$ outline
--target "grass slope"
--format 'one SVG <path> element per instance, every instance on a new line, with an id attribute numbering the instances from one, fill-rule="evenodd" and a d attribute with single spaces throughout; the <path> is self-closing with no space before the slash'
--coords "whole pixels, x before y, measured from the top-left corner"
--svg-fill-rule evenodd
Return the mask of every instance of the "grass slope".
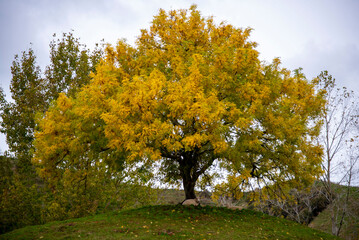
<path id="1" fill-rule="evenodd" d="M 0 239 L 99 239 L 217 239 L 312 239 L 337 239 L 336 237 L 284 219 L 273 217 L 257 212 L 249 210 L 232 210 L 224 208 L 212 207 L 186 207 L 179 205 L 163 205 L 161 206 L 150 206 L 137 209 L 98 215 L 82 218 L 50 223 L 44 225 L 30 226 L 10 232 L 0 236 Z"/>
<path id="2" fill-rule="evenodd" d="M 345 239 L 359 239 L 359 187 L 349 187 L 350 195 L 349 200 L 348 198 L 347 212 L 344 219 L 344 223 L 340 232 L 339 236 Z M 341 208 L 345 206 L 345 194 L 348 190 L 348 186 L 343 186 L 333 183 L 333 186 L 338 198 L 335 200 L 339 201 L 336 207 L 334 203 L 330 205 L 313 220 L 309 225 L 310 227 L 326 232 L 331 233 L 331 214 L 332 208 L 337 209 L 336 211 L 339 217 L 343 214 L 343 209 Z M 340 219 L 338 218 L 338 224 Z M 339 209 L 336 208 L 339 206 Z"/>

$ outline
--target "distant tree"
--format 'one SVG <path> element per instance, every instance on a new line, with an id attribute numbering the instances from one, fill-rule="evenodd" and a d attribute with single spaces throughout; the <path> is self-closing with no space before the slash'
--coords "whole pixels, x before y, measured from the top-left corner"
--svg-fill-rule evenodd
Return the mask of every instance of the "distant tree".
<path id="1" fill-rule="evenodd" d="M 354 168 L 358 161 L 352 153 L 351 157 L 349 153 L 353 151 L 358 140 L 353 131 L 357 120 L 355 109 L 359 101 L 355 97 L 353 92 L 348 90 L 345 87 L 341 88 L 337 86 L 334 78 L 327 71 L 323 71 L 318 77 L 318 83 L 321 88 L 326 90 L 325 96 L 327 101 L 323 117 L 323 125 L 322 132 L 319 139 L 320 143 L 324 146 L 323 164 L 324 174 L 323 173 L 324 192 L 331 206 L 331 214 L 332 234 L 338 236 L 344 222 L 344 219 L 348 213 L 349 208 L 347 208 L 350 197 L 350 188 L 353 178 Z M 338 191 L 338 184 L 347 186 L 348 191 Z M 337 184 L 333 184 L 333 174 L 340 173 L 336 175 L 337 179 Z"/>
<path id="2" fill-rule="evenodd" d="M 6 101 L 4 93 L 1 88 L 0 104 L 1 132 L 6 135 L 6 139 L 9 149 L 6 154 L 0 157 L 0 161 L 4 174 L 1 174 L 0 205 L 1 218 L 0 219 L 1 231 L 6 231 L 13 228 L 29 224 L 37 224 L 42 222 L 41 208 L 45 206 L 42 199 L 44 187 L 37 175 L 32 162 L 34 133 L 36 126 L 35 120 L 37 115 L 42 115 L 48 108 L 51 102 L 58 97 L 59 92 L 64 91 L 71 95 L 90 80 L 90 72 L 95 71 L 95 66 L 101 57 L 102 51 L 99 47 L 92 52 L 85 48 L 71 33 L 67 33 L 59 40 L 50 43 L 50 63 L 44 76 L 39 66 L 37 66 L 35 53 L 32 48 L 23 52 L 20 56 L 16 55 L 11 67 L 12 79 L 10 85 L 12 101 Z"/>
<path id="3" fill-rule="evenodd" d="M 17 162 L 16 167 L 19 172 L 27 171 L 32 167 L 31 163 L 35 124 L 35 117 L 37 113 L 43 113 L 48 109 L 50 102 L 57 98 L 59 93 L 64 91 L 72 95 L 82 86 L 90 81 L 90 72 L 95 72 L 95 66 L 99 60 L 102 53 L 100 49 L 95 49 L 92 53 L 78 42 L 80 41 L 70 33 L 63 34 L 63 38 L 50 43 L 50 54 L 51 58 L 50 65 L 47 67 L 45 77 L 43 77 L 39 66 L 36 65 L 36 57 L 32 48 L 23 52 L 21 58 L 17 54 L 11 68 L 12 78 L 10 86 L 12 101 L 10 102 L 3 101 L 1 104 L 2 111 L 1 116 L 1 132 L 6 135 L 6 140 L 9 148 L 9 152 L 13 154 Z"/>
<path id="4" fill-rule="evenodd" d="M 16 160 L 16 168 L 19 173 L 25 175 L 31 171 L 31 151 L 35 121 L 35 115 L 37 111 L 45 111 L 44 103 L 45 99 L 44 92 L 44 82 L 41 76 L 40 68 L 36 64 L 36 57 L 32 49 L 27 52 L 23 52 L 21 58 L 16 55 L 11 68 L 12 78 L 10 89 L 12 96 L 13 102 L 2 102 L 2 112 L 1 116 L 2 120 L 1 125 L 1 131 L 6 135 L 6 139 L 9 149 L 9 151 L 13 153 Z"/>
<path id="5" fill-rule="evenodd" d="M 299 69 L 292 74 L 288 70 L 280 68 L 278 58 L 268 65 L 259 62 L 256 43 L 249 41 L 250 29 L 243 30 L 224 23 L 216 25 L 212 18 L 203 18 L 193 5 L 189 10 L 182 10 L 166 12 L 162 10 L 154 17 L 150 30 L 142 30 L 134 48 L 120 40 L 115 48 L 108 47 L 105 59 L 99 64 L 91 82 L 73 98 L 62 94 L 39 123 L 40 128 L 36 135 L 36 160 L 40 167 L 42 176 L 55 181 L 64 166 L 83 164 L 91 156 L 97 156 L 89 166 L 105 161 L 111 164 L 118 161 L 147 167 L 158 160 L 161 164 L 160 171 L 168 182 L 182 181 L 186 199 L 196 198 L 194 190 L 197 181 L 213 164 L 215 159 L 231 170 L 232 183 L 237 186 L 253 178 L 263 182 L 267 180 L 279 186 L 309 184 L 321 173 L 321 147 L 312 141 L 319 133 L 320 124 L 318 120 L 324 105 L 322 92 L 315 93 L 314 84 L 308 82 Z"/>

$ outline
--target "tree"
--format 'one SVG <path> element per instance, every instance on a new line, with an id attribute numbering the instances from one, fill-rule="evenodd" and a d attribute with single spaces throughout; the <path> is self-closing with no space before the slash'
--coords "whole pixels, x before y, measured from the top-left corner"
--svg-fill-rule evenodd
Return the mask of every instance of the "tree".
<path id="1" fill-rule="evenodd" d="M 35 129 L 35 117 L 37 113 L 44 113 L 48 108 L 51 101 L 57 99 L 59 93 L 64 91 L 69 93 L 69 95 L 74 94 L 80 87 L 88 82 L 90 78 L 90 72 L 95 71 L 95 66 L 102 54 L 101 48 L 96 48 L 92 53 L 79 43 L 79 39 L 75 38 L 71 33 L 64 33 L 63 38 L 51 42 L 50 47 L 51 64 L 47 67 L 45 77 L 42 76 L 40 67 L 36 65 L 36 57 L 32 48 L 23 52 L 21 58 L 17 54 L 11 68 L 12 78 L 10 86 L 13 102 L 1 102 L 2 113 L 1 132 L 5 134 L 7 143 L 10 151 L 18 161 L 16 167 L 20 172 L 25 169 L 31 168 L 32 148 L 33 136 Z"/>
<path id="2" fill-rule="evenodd" d="M 320 124 L 317 120 L 321 113 L 324 103 L 322 92 L 315 93 L 314 84 L 308 82 L 299 69 L 292 74 L 288 70 L 280 68 L 280 61 L 276 58 L 272 64 L 261 63 L 258 58 L 259 53 L 255 49 L 256 43 L 249 41 L 251 29 L 243 30 L 224 23 L 216 25 L 211 17 L 205 19 L 193 5 L 189 10 L 182 10 L 166 12 L 162 10 L 154 17 L 150 30 L 142 30 L 134 48 L 121 39 L 115 48 L 109 46 L 90 83 L 74 97 L 61 96 L 40 122 L 40 128 L 36 135 L 36 160 L 46 176 L 53 179 L 63 163 L 75 163 L 79 157 L 72 154 L 80 152 L 83 157 L 90 152 L 97 154 L 116 151 L 117 155 L 106 155 L 109 164 L 115 161 L 139 164 L 146 167 L 157 161 L 161 162 L 161 170 L 166 181 L 182 181 L 186 199 L 196 198 L 194 188 L 199 177 L 205 173 L 216 159 L 231 169 L 237 184 L 250 178 L 267 179 L 278 184 L 293 183 L 299 184 L 311 182 L 320 172 L 322 148 L 311 141 L 319 132 Z M 96 162 L 101 162 L 100 156 Z"/>
<path id="3" fill-rule="evenodd" d="M 18 162 L 16 165 L 17 170 L 20 174 L 31 171 L 31 155 L 30 151 L 33 138 L 34 124 L 35 126 L 34 118 L 37 111 L 45 111 L 44 106 L 44 97 L 43 80 L 40 75 L 41 75 L 40 68 L 36 64 L 36 57 L 32 49 L 27 52 L 23 52 L 21 59 L 16 55 L 11 68 L 12 78 L 10 89 L 12 96 L 13 102 L 2 102 L 2 112 L 1 116 L 2 120 L 1 125 L 2 126 L 1 130 L 6 136 L 7 143 L 9 147 L 9 151 L 13 153 Z"/>
<path id="4" fill-rule="evenodd" d="M 70 33 L 66 33 L 60 40 L 51 42 L 50 47 L 51 60 L 44 76 L 36 62 L 36 57 L 32 48 L 23 52 L 20 56 L 16 55 L 11 68 L 12 78 L 10 86 L 12 101 L 7 102 L 1 88 L 0 101 L 1 132 L 5 134 L 9 152 L 0 158 L 1 164 L 6 174 L 2 174 L 0 192 L 1 231 L 10 230 L 15 227 L 19 227 L 25 224 L 38 224 L 42 222 L 41 209 L 46 205 L 42 199 L 45 189 L 43 182 L 38 178 L 32 162 L 34 133 L 36 126 L 35 120 L 37 115 L 44 114 L 53 100 L 57 99 L 59 92 L 66 91 L 70 95 L 77 91 L 80 87 L 88 82 L 90 72 L 95 71 L 95 67 L 103 51 L 98 47 L 92 52 L 79 43 L 79 40 Z"/>
<path id="5" fill-rule="evenodd" d="M 337 87 L 335 80 L 327 71 L 323 71 L 318 77 L 318 84 L 321 88 L 327 90 L 325 95 L 327 102 L 323 116 L 323 128 L 319 140 L 324 147 L 323 165 L 324 173 L 322 176 L 325 190 L 325 194 L 331 206 L 331 216 L 332 234 L 338 236 L 343 224 L 344 218 L 349 212 L 347 207 L 350 196 L 350 190 L 354 168 L 357 162 L 356 155 L 349 152 L 356 152 L 355 148 L 357 144 L 357 136 L 352 134 L 357 120 L 356 111 L 357 101 L 353 92 L 346 89 L 345 87 L 341 88 Z M 342 179 L 337 183 L 347 185 L 347 191 L 338 191 L 338 185 L 333 183 L 333 173 L 335 176 L 335 171 L 339 171 L 344 176 L 337 176 Z"/>

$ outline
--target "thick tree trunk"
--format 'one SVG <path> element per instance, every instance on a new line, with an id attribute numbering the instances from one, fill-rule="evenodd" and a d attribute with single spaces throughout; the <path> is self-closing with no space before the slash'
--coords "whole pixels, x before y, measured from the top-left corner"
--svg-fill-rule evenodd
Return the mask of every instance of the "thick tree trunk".
<path id="1" fill-rule="evenodd" d="M 196 197 L 194 189 L 196 182 L 201 175 L 211 166 L 213 162 L 216 158 L 211 147 L 206 146 L 210 149 L 200 151 L 200 149 L 197 149 L 190 152 L 184 152 L 182 156 L 177 159 L 179 166 L 180 174 L 182 178 L 183 182 L 183 186 L 185 193 L 185 199 L 195 199 Z M 200 159 L 202 161 L 199 163 Z"/>
<path id="2" fill-rule="evenodd" d="M 193 169 L 195 164 L 194 165 L 195 160 L 191 159 L 192 160 L 187 159 L 181 162 L 180 163 L 180 170 L 183 182 L 183 186 L 185 193 L 186 200 L 187 199 L 195 199 L 196 197 L 194 190 L 195 184 L 198 178 L 198 177 L 194 172 L 196 171 Z"/>
<path id="3" fill-rule="evenodd" d="M 191 177 L 188 178 L 190 179 L 185 179 L 184 177 L 183 181 L 183 185 L 185 193 L 186 200 L 187 199 L 195 199 L 196 197 L 194 190 L 195 185 L 195 181 L 192 181 Z"/>

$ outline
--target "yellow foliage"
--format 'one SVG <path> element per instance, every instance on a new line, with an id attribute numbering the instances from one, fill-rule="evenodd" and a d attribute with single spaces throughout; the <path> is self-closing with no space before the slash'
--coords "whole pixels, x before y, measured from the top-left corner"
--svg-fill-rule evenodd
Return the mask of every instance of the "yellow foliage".
<path id="1" fill-rule="evenodd" d="M 176 179 L 187 174 L 193 182 L 210 167 L 214 160 L 225 162 L 232 168 L 234 174 L 221 189 L 238 189 L 238 186 L 248 183 L 250 178 L 256 177 L 278 182 L 297 177 L 307 182 L 320 172 L 321 148 L 307 139 L 314 137 L 320 124 L 317 120 L 323 108 L 324 101 L 320 95 L 316 95 L 313 84 L 309 83 L 302 74 L 281 69 L 279 59 L 274 59 L 272 64 L 264 64 L 259 61 L 255 42 L 248 41 L 251 29 L 240 29 L 225 23 L 215 24 L 212 18 L 203 18 L 194 6 L 189 10 L 182 10 L 166 12 L 162 10 L 155 16 L 149 29 L 142 31 L 134 47 L 121 40 L 116 47 L 108 46 L 106 56 L 98 66 L 89 85 L 85 86 L 74 99 L 68 98 L 63 93 L 39 124 L 39 130 L 36 134 L 36 162 L 45 166 L 50 166 L 60 159 L 64 161 L 75 161 L 75 152 L 92 153 L 99 159 L 101 149 L 110 149 L 115 152 L 121 152 L 128 163 L 141 161 L 146 163 L 164 159 L 172 161 L 173 165 L 166 163 L 172 178 Z M 49 167 L 44 173 L 58 170 Z M 234 197 L 240 197 L 240 192 L 234 193 Z"/>

